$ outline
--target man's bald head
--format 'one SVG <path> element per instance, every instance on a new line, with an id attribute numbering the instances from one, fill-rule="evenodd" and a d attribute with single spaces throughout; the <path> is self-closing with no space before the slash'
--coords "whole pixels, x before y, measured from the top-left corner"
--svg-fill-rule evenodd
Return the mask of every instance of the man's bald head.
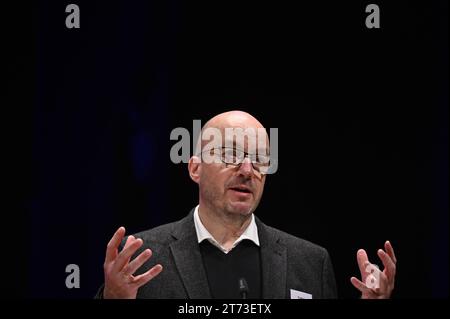
<path id="1" fill-rule="evenodd" d="M 238 110 L 234 110 L 218 114 L 206 122 L 201 131 L 201 133 L 197 142 L 196 154 L 200 154 L 200 145 L 202 150 L 208 143 L 212 135 L 221 135 L 224 139 L 220 141 L 221 145 L 225 145 L 227 142 L 233 144 L 233 139 L 236 139 L 236 136 L 232 136 L 233 134 L 244 135 L 249 139 L 248 132 L 252 136 L 256 149 L 257 135 L 260 134 L 261 141 L 264 141 L 264 147 L 268 146 L 269 139 L 266 130 L 259 120 L 250 114 L 246 112 Z"/>
<path id="2" fill-rule="evenodd" d="M 264 128 L 262 124 L 252 115 L 244 111 L 234 110 L 235 111 L 230 111 L 219 114 L 210 119 L 204 126 L 203 129 L 204 130 L 209 127 L 215 127 L 213 128 L 223 129 L 229 127 L 253 128 Z"/>

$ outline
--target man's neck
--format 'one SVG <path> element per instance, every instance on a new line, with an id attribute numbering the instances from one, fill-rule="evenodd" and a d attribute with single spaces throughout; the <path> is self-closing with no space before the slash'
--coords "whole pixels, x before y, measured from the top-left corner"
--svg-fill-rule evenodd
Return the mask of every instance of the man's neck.
<path id="1" fill-rule="evenodd" d="M 215 212 L 200 203 L 198 211 L 200 219 L 205 228 L 209 231 L 216 241 L 226 249 L 231 249 L 234 243 L 242 234 L 247 228 L 251 222 L 252 218 L 252 214 L 246 215 L 248 216 L 230 214 Z"/>

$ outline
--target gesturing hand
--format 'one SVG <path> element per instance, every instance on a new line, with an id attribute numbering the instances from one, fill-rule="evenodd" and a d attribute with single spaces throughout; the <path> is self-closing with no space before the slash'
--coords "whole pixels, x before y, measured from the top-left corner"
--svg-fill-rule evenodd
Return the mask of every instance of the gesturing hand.
<path id="1" fill-rule="evenodd" d="M 159 274 L 163 270 L 160 264 L 156 265 L 143 274 L 136 276 L 132 275 L 152 256 L 152 252 L 149 248 L 142 252 L 134 259 L 130 261 L 131 256 L 141 247 L 143 243 L 142 239 L 137 239 L 132 236 L 128 237 L 123 249 L 119 254 L 118 249 L 124 237 L 125 233 L 125 227 L 120 227 L 115 233 L 107 245 L 104 267 L 105 282 L 103 296 L 106 299 L 120 298 L 123 299 L 132 299 L 136 298 L 138 288 L 142 286 Z"/>
<path id="2" fill-rule="evenodd" d="M 358 250 L 357 255 L 357 260 L 362 279 L 361 281 L 355 277 L 351 277 L 351 282 L 362 294 L 361 298 L 366 299 L 383 299 L 390 298 L 393 289 L 394 289 L 396 270 L 396 259 L 393 248 L 390 242 L 388 241 L 384 244 L 385 250 L 379 249 L 377 253 L 384 266 L 384 270 L 382 272 L 376 265 L 369 263 L 366 251 L 362 249 Z"/>

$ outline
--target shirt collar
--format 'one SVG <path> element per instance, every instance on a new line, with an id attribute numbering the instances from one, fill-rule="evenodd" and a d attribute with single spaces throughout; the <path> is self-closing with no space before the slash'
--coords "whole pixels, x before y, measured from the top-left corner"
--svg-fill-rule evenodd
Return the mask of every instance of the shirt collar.
<path id="1" fill-rule="evenodd" d="M 199 244 L 205 239 L 218 248 L 226 254 L 238 245 L 242 240 L 247 239 L 252 241 L 258 246 L 260 246 L 258 232 L 256 223 L 254 215 L 252 213 L 252 218 L 250 223 L 246 229 L 238 239 L 234 243 L 231 249 L 228 250 L 218 243 L 206 228 L 201 221 L 199 215 L 198 210 L 199 206 L 197 205 L 194 211 L 194 223 L 198 241 Z"/>

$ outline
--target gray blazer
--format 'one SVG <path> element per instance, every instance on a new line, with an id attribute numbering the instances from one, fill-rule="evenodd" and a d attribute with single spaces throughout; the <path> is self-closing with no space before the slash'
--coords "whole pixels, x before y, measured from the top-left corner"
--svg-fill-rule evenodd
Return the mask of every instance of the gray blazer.
<path id="1" fill-rule="evenodd" d="M 260 243 L 262 268 L 262 296 L 269 299 L 290 298 L 290 289 L 312 294 L 312 298 L 336 298 L 337 294 L 334 273 L 328 252 L 323 248 L 309 242 L 268 226 L 255 217 Z M 160 274 L 138 290 L 137 298 L 171 298 L 186 299 L 211 298 L 207 278 L 203 264 L 195 229 L 192 210 L 189 215 L 178 221 L 164 225 L 133 235 L 143 240 L 143 244 L 136 255 L 145 249 L 150 248 L 154 255 L 138 270 L 137 274 L 143 273 L 158 263 L 163 265 L 163 270 Z M 96 297 L 102 298 L 103 287 L 101 287 Z"/>

